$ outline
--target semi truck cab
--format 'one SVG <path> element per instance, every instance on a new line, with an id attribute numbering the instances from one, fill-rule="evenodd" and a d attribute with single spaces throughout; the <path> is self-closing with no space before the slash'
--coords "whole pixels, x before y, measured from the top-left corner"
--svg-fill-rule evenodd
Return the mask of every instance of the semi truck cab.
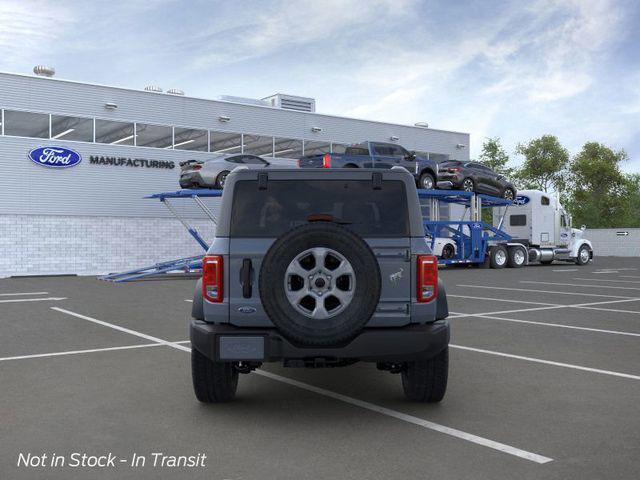
<path id="1" fill-rule="evenodd" d="M 593 251 L 591 243 L 583 237 L 585 226 L 580 229 L 572 228 L 572 219 L 560 203 L 557 198 L 545 192 L 537 190 L 525 190 L 519 192 L 513 204 L 509 206 L 502 224 L 498 225 L 502 218 L 501 214 L 494 216 L 494 226 L 499 227 L 513 238 L 511 242 L 521 243 L 527 247 L 529 255 L 528 262 L 550 263 L 554 260 L 574 261 L 579 264 L 588 263 L 593 257 Z"/>

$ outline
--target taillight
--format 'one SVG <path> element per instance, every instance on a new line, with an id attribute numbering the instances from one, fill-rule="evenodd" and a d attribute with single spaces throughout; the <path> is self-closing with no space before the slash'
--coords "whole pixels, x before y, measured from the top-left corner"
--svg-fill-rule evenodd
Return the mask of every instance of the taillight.
<path id="1" fill-rule="evenodd" d="M 417 255 L 417 301 L 422 303 L 431 301 L 438 295 L 438 270 L 437 257 L 433 255 Z"/>
<path id="2" fill-rule="evenodd" d="M 223 257 L 219 255 L 206 255 L 203 260 L 202 292 L 205 299 L 211 302 L 220 303 L 223 301 Z"/>
<path id="3" fill-rule="evenodd" d="M 194 165 L 193 167 L 192 165 L 192 170 L 200 170 L 202 167 L 202 165 Z"/>
<path id="4" fill-rule="evenodd" d="M 456 173 L 461 171 L 461 169 L 456 167 L 457 168 L 450 168 L 447 170 L 451 173 Z"/>
<path id="5" fill-rule="evenodd" d="M 302 166 L 301 165 L 301 161 L 302 160 L 298 159 L 296 160 L 297 166 L 298 167 Z"/>
<path id="6" fill-rule="evenodd" d="M 322 167 L 325 168 L 330 168 L 331 166 L 331 155 L 328 153 L 323 155 L 323 163 Z"/>

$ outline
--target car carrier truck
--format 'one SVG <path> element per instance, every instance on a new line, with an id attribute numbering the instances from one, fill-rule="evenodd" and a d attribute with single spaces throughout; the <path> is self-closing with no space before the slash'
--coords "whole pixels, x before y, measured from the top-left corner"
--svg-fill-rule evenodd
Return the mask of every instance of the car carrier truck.
<path id="1" fill-rule="evenodd" d="M 572 228 L 570 216 L 556 198 L 542 191 L 528 190 L 519 192 L 514 201 L 501 198 L 461 191 L 419 190 L 419 195 L 428 212 L 424 220 L 425 235 L 431 242 L 431 248 L 439 258 L 439 264 L 473 264 L 499 268 L 509 267 L 516 268 L 532 263 L 551 264 L 554 260 L 572 262 L 583 266 L 593 259 L 593 249 L 591 243 L 583 237 L 585 226 L 580 229 Z M 450 204 L 450 218 L 458 213 L 459 220 L 440 219 L 440 207 L 443 203 Z M 492 209 L 492 225 L 483 221 L 482 209 Z"/>

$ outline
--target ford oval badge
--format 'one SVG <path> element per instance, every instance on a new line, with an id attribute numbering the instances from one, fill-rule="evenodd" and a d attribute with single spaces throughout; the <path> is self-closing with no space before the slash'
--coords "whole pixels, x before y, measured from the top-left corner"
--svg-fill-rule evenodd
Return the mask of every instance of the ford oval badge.
<path id="1" fill-rule="evenodd" d="M 35 163 L 42 166 L 54 168 L 67 168 L 72 167 L 78 164 L 82 161 L 81 155 L 75 151 L 67 148 L 54 146 L 49 146 L 45 147 L 39 147 L 31 150 L 28 154 L 29 159 Z"/>
<path id="2" fill-rule="evenodd" d="M 514 199 L 514 204 L 518 206 L 521 205 L 525 205 L 530 202 L 530 198 L 528 196 L 524 195 L 517 195 L 515 201 Z"/>
<path id="3" fill-rule="evenodd" d="M 256 308 L 249 306 L 242 306 L 237 309 L 240 313 L 249 314 L 255 313 L 257 311 Z"/>

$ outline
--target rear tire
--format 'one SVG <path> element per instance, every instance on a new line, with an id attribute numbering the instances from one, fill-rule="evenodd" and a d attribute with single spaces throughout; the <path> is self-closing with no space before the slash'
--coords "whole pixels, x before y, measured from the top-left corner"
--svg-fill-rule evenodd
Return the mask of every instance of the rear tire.
<path id="1" fill-rule="evenodd" d="M 523 247 L 515 246 L 517 247 L 509 247 L 508 252 L 508 262 L 507 266 L 511 268 L 519 268 L 523 267 L 526 263 L 527 253 Z"/>
<path id="2" fill-rule="evenodd" d="M 508 254 L 507 250 L 504 246 L 500 245 L 496 245 L 491 248 L 490 255 L 490 267 L 495 269 L 499 269 L 503 268 L 507 265 L 508 259 Z"/>
<path id="3" fill-rule="evenodd" d="M 202 354 L 194 348 L 192 348 L 191 356 L 192 366 L 192 378 L 195 395 L 200 402 L 207 403 L 217 403 L 228 402 L 234 399 L 237 388 L 239 374 L 234 363 L 214 362 Z"/>
<path id="4" fill-rule="evenodd" d="M 218 189 L 223 189 L 226 181 L 226 178 L 230 172 L 228 171 L 223 171 L 218 174 L 218 175 L 215 182 L 215 187 Z"/>
<path id="5" fill-rule="evenodd" d="M 475 184 L 472 178 L 465 178 L 461 184 L 461 189 L 464 191 L 471 192 L 475 192 Z"/>
<path id="6" fill-rule="evenodd" d="M 450 259 L 454 257 L 455 255 L 455 248 L 452 244 L 448 243 L 443 246 L 441 257 L 443 259 Z"/>
<path id="7" fill-rule="evenodd" d="M 444 397 L 447 388 L 448 372 L 448 346 L 431 359 L 413 362 L 407 362 L 404 370 L 401 375 L 403 388 L 406 398 L 412 401 L 433 403 L 441 401 Z"/>
<path id="8" fill-rule="evenodd" d="M 434 177 L 431 173 L 427 173 L 425 172 L 420 176 L 418 184 L 418 188 L 423 189 L 434 189 L 435 187 L 435 181 Z"/>
<path id="9" fill-rule="evenodd" d="M 502 196 L 505 200 L 511 200 L 511 201 L 515 200 L 515 193 L 513 189 L 509 187 L 508 187 L 504 189 Z"/>

